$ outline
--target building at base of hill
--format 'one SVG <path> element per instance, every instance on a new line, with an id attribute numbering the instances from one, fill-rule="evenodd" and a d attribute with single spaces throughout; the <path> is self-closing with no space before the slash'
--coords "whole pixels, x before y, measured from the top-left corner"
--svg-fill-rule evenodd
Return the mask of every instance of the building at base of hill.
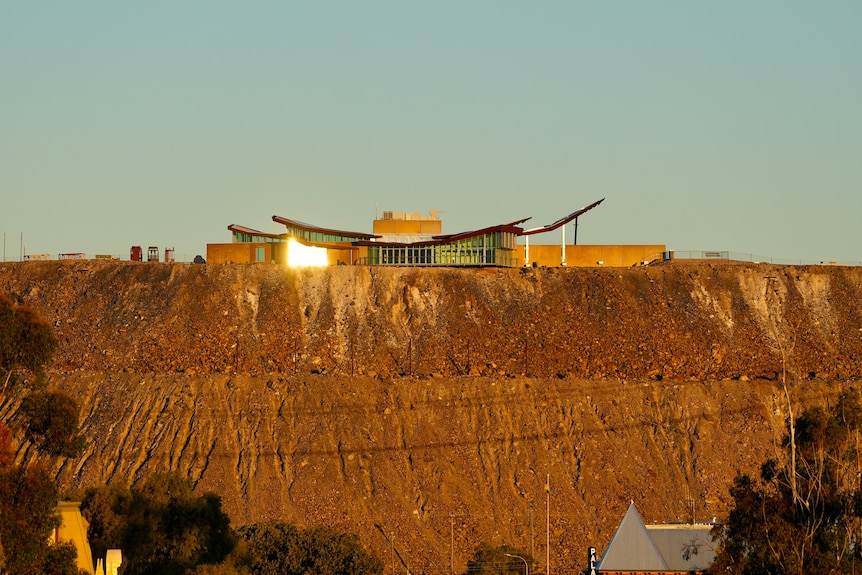
<path id="1" fill-rule="evenodd" d="M 59 501 L 55 509 L 60 518 L 60 524 L 54 531 L 51 541 L 53 543 L 67 542 L 73 544 L 77 552 L 76 562 L 78 569 L 90 574 L 94 573 L 94 568 L 91 548 L 87 537 L 88 523 L 81 513 L 79 502 Z"/>
<path id="2" fill-rule="evenodd" d="M 275 215 L 271 220 L 286 227 L 284 233 L 269 233 L 234 224 L 228 226 L 233 241 L 228 244 L 207 244 L 207 259 L 208 263 L 274 263 L 292 266 L 324 266 L 328 265 L 498 267 L 541 266 L 628 266 L 644 264 L 669 257 L 664 245 L 570 245 L 566 243 L 565 226 L 601 203 L 603 198 L 548 225 L 526 230 L 522 225 L 528 218 L 475 230 L 453 234 L 443 234 L 438 212 L 432 211 L 427 217 L 417 213 L 383 212 L 383 217 L 374 220 L 373 233 L 353 232 L 322 227 Z M 561 243 L 557 245 L 530 245 L 530 236 L 561 230 Z"/>
<path id="3" fill-rule="evenodd" d="M 632 501 L 602 557 L 598 562 L 588 568 L 585 572 L 606 575 L 686 575 L 696 573 L 705 573 L 716 557 L 715 544 L 710 533 L 714 524 L 677 524 L 645 525 Z"/>

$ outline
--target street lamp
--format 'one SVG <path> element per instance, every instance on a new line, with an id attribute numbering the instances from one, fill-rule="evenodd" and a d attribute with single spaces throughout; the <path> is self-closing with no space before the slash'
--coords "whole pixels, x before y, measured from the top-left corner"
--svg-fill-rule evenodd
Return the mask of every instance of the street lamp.
<path id="1" fill-rule="evenodd" d="M 526 560 L 522 557 L 518 555 L 510 554 L 506 553 L 504 554 L 508 557 L 515 558 L 517 558 L 523 561 L 525 566 L 525 575 L 529 575 L 529 566 Z"/>

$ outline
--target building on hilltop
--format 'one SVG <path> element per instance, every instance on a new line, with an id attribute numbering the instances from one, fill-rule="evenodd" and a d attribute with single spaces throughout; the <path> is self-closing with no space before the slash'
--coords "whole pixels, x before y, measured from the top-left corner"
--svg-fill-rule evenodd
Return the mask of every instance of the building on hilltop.
<path id="1" fill-rule="evenodd" d="M 373 233 L 384 242 L 412 243 L 430 240 L 437 236 L 442 234 L 442 223 L 437 210 L 432 210 L 427 217 L 417 212 L 410 213 L 386 211 L 382 213 L 382 218 L 375 218 L 373 225 Z"/>
<path id="2" fill-rule="evenodd" d="M 476 230 L 450 234 L 442 234 L 442 223 L 435 209 L 427 217 L 417 212 L 383 212 L 382 217 L 374 220 L 372 234 L 326 228 L 275 215 L 271 220 L 284 226 L 284 234 L 266 233 L 235 224 L 228 225 L 233 241 L 229 244 L 207 244 L 207 259 L 208 263 L 278 263 L 293 266 L 360 265 L 408 266 L 513 267 L 522 266 L 611 265 L 630 266 L 661 258 L 665 250 L 664 245 L 608 246 L 566 245 L 565 226 L 605 201 L 601 199 L 548 225 L 529 229 L 522 227 L 527 218 Z M 558 230 L 563 231 L 560 245 L 530 245 L 529 236 Z M 525 239 L 523 244 L 518 243 L 519 238 Z"/>

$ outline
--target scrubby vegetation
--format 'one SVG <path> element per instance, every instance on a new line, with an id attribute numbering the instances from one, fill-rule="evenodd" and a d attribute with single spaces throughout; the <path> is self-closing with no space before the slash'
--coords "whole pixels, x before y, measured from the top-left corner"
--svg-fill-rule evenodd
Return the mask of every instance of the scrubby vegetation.
<path id="1" fill-rule="evenodd" d="M 35 449 L 54 457 L 74 457 L 86 444 L 78 429 L 78 408 L 73 399 L 61 392 L 47 391 L 44 367 L 49 362 L 57 344 L 50 326 L 29 307 L 15 306 L 10 299 L 0 294 L 0 407 L 23 394 L 22 407 L 9 426 L 6 421 L 0 421 L 0 533 L 0 572 L 15 575 L 50 573 L 58 575 L 76 574 L 75 549 L 69 545 L 48 545 L 49 537 L 58 524 L 55 507 L 59 499 L 58 485 L 41 465 L 14 465 L 13 446 L 13 430 L 22 429 L 24 440 L 32 443 Z"/>
<path id="2" fill-rule="evenodd" d="M 747 575 L 767 573 L 797 574 L 816 573 L 862 573 L 862 410 L 859 393 L 855 391 L 844 395 L 829 409 L 821 407 L 809 408 L 795 422 L 795 441 L 789 432 L 783 443 L 782 462 L 770 458 L 763 464 L 759 479 L 755 480 L 746 475 L 737 476 L 730 491 L 735 504 L 726 527 L 717 528 L 715 534 L 721 543 L 720 552 L 709 573 Z"/>

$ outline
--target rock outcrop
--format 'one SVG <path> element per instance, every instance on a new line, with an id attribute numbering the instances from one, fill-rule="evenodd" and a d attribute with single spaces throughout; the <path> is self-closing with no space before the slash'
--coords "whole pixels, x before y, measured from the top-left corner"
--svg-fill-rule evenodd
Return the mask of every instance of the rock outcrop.
<path id="1" fill-rule="evenodd" d="M 789 267 L 752 264 L 678 262 L 630 269 L 408 269 L 351 267 L 293 270 L 272 266 L 228 266 L 71 261 L 0 264 L 0 291 L 29 306 L 54 325 L 60 346 L 50 368 L 51 384 L 77 397 L 90 447 L 77 461 L 46 461 L 67 491 L 112 481 L 132 482 L 154 471 L 181 469 L 203 489 L 218 491 L 235 525 L 275 518 L 306 525 L 324 523 L 359 533 L 366 545 L 398 568 L 417 572 L 461 571 L 480 541 L 519 545 L 544 563 L 549 509 L 551 569 L 571 571 L 584 566 L 588 545 L 603 549 L 631 499 L 648 522 L 721 518 L 728 512 L 727 486 L 738 472 L 756 474 L 762 460 L 777 455 L 787 413 L 784 381 L 796 406 L 827 402 L 858 381 L 862 372 L 862 269 L 829 266 Z M 11 401 L 0 414 L 13 417 L 17 404 Z M 21 445 L 19 460 L 33 459 L 27 445 Z"/>

